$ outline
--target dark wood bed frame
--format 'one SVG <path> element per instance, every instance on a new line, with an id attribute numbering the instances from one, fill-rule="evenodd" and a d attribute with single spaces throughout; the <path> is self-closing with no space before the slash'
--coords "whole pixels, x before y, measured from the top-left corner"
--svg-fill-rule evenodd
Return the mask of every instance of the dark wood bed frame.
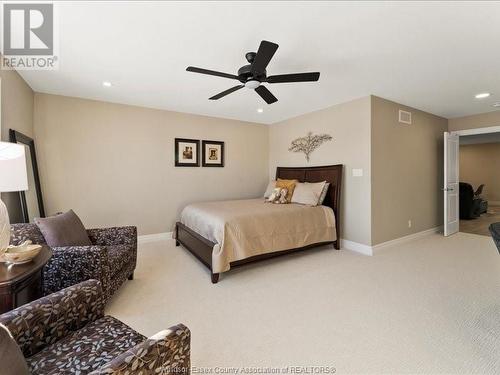
<path id="1" fill-rule="evenodd" d="M 335 214 L 336 223 L 335 227 L 337 240 L 332 242 L 326 242 L 318 243 L 303 247 L 274 252 L 251 257 L 230 263 L 231 267 L 234 267 L 260 260 L 267 259 L 278 256 L 327 244 L 332 244 L 336 250 L 340 249 L 340 206 L 343 165 L 338 165 L 311 167 L 277 167 L 276 178 L 287 179 L 296 179 L 302 182 L 317 182 L 326 181 L 330 183 L 329 189 L 323 205 L 331 207 Z M 219 279 L 219 273 L 213 273 L 212 266 L 212 251 L 215 244 L 179 222 L 176 222 L 176 246 L 182 245 L 204 264 L 211 272 L 212 283 L 217 283 Z"/>

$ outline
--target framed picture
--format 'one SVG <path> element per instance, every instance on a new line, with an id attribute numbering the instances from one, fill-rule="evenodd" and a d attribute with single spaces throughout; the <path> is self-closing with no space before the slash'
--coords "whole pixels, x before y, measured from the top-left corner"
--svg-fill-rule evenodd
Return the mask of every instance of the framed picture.
<path id="1" fill-rule="evenodd" d="M 202 167 L 224 167 L 224 142 L 218 141 L 214 141 L 202 140 Z"/>
<path id="2" fill-rule="evenodd" d="M 184 167 L 199 167 L 199 140 L 187 139 L 179 138 L 175 138 L 175 166 Z"/>

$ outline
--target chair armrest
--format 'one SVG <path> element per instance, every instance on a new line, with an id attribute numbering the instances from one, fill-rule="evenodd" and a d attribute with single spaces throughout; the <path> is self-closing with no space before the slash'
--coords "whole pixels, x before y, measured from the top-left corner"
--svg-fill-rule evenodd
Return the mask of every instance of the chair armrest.
<path id="1" fill-rule="evenodd" d="M 181 323 L 164 331 L 159 332 L 150 338 L 119 355 L 99 369 L 91 373 L 91 375 L 104 374 L 112 374 L 116 375 L 133 374 L 139 373 L 143 375 L 174 374 L 189 375 L 190 371 L 190 332 L 188 328 Z"/>
<path id="2" fill-rule="evenodd" d="M 87 324 L 100 318 L 104 315 L 104 306 L 101 285 L 97 280 L 90 280 L 73 286 L 39 299 L 6 313 L 0 316 L 0 322 L 7 327 L 21 349 L 26 358 L 38 352 L 45 347 L 56 342 L 70 333 L 79 329 Z"/>
<path id="3" fill-rule="evenodd" d="M 88 229 L 87 233 L 90 239 L 93 244 L 102 246 L 113 245 L 128 245 L 137 246 L 137 227 L 133 226 L 125 226 L 123 227 L 97 228 L 93 229 Z"/>
<path id="4" fill-rule="evenodd" d="M 44 294 L 49 294 L 90 279 L 95 279 L 99 281 L 105 294 L 108 289 L 110 277 L 110 272 L 107 248 L 102 246 L 68 246 L 66 247 L 52 247 L 53 255 L 44 268 L 43 281 Z"/>

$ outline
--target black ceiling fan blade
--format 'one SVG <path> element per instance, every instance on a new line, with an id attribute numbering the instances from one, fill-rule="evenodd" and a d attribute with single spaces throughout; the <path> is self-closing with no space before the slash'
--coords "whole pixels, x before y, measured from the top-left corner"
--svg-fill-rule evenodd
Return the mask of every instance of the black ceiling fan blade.
<path id="1" fill-rule="evenodd" d="M 267 104 L 271 104 L 278 101 L 278 99 L 264 86 L 261 85 L 254 89 L 264 100 Z"/>
<path id="2" fill-rule="evenodd" d="M 217 94 L 209 98 L 211 100 L 216 100 L 221 98 L 244 87 L 244 85 L 238 85 Z"/>
<path id="3" fill-rule="evenodd" d="M 252 73 L 263 73 L 279 46 L 280 45 L 267 41 L 263 40 L 260 45 L 254 60 L 251 67 Z"/>
<path id="4" fill-rule="evenodd" d="M 209 70 L 190 66 L 185 70 L 192 72 L 210 75 L 222 77 L 226 78 L 239 80 L 239 77 L 235 75 L 226 73 Z"/>
<path id="5" fill-rule="evenodd" d="M 307 73 L 300 73 L 290 74 L 276 75 L 267 77 L 267 83 L 280 83 L 307 82 L 318 81 L 320 76 L 320 72 L 311 72 Z"/>

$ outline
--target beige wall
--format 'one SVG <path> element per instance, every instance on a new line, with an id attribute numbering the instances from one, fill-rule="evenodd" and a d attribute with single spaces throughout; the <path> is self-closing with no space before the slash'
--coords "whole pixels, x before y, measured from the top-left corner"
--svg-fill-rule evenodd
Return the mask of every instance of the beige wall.
<path id="1" fill-rule="evenodd" d="M 0 70 L 1 86 L 1 137 L 2 141 L 8 141 L 9 137 L 8 133 L 10 129 L 15 129 L 28 136 L 33 137 L 33 106 L 34 94 L 32 90 L 16 71 L 8 70 Z"/>
<path id="2" fill-rule="evenodd" d="M 268 127 L 264 125 L 102 102 L 35 93 L 35 133 L 38 145 L 39 165 L 46 206 L 47 215 L 72 208 L 77 212 L 88 227 L 116 225 L 138 225 L 140 235 L 171 231 L 180 211 L 186 204 L 198 201 L 256 197 L 263 193 L 268 180 Z M 226 164 L 224 168 L 200 168 L 174 167 L 174 137 L 226 141 Z"/>
<path id="3" fill-rule="evenodd" d="M 33 106 L 34 94 L 32 90 L 15 70 L 0 70 L 1 88 L 1 118 L 0 122 L 1 134 L 1 141 L 9 141 L 9 129 L 15 129 L 28 136 L 33 137 Z M 18 222 L 22 221 L 22 213 L 18 193 L 2 193 L 1 197 L 7 207 L 11 222 Z"/>
<path id="4" fill-rule="evenodd" d="M 441 191 L 443 168 L 443 134 L 447 129 L 448 124 L 446 119 L 373 96 L 371 108 L 372 112 L 371 146 L 372 202 L 372 241 L 373 245 L 429 229 L 442 225 L 443 208 Z M 412 125 L 400 124 L 398 120 L 399 109 L 412 112 Z M 412 220 L 412 227 L 408 228 L 408 220 Z"/>
<path id="5" fill-rule="evenodd" d="M 486 184 L 482 194 L 484 198 L 491 202 L 500 202 L 500 143 L 488 143 L 486 144 L 473 144 L 460 146 L 460 181 L 471 183 L 475 191 L 480 184 Z"/>
<path id="6" fill-rule="evenodd" d="M 277 166 L 313 166 L 337 164 L 344 164 L 344 178 L 342 190 L 341 211 L 341 238 L 363 244 L 369 245 L 371 240 L 370 193 L 370 98 L 366 97 L 353 101 L 337 105 L 318 111 L 287 120 L 270 126 L 269 141 L 269 174 L 274 177 Z M 312 153 L 310 163 L 306 162 L 304 154 L 288 152 L 288 147 L 293 139 L 306 135 L 310 131 L 317 133 L 328 133 L 333 137 L 333 141 L 325 143 Z M 363 169 L 364 173 L 363 177 L 352 177 L 352 168 Z"/>
<path id="7" fill-rule="evenodd" d="M 449 131 L 455 131 L 462 130 L 495 126 L 500 126 L 500 111 L 495 111 L 486 113 L 468 116 L 457 118 L 449 119 L 449 125 L 448 127 Z"/>

